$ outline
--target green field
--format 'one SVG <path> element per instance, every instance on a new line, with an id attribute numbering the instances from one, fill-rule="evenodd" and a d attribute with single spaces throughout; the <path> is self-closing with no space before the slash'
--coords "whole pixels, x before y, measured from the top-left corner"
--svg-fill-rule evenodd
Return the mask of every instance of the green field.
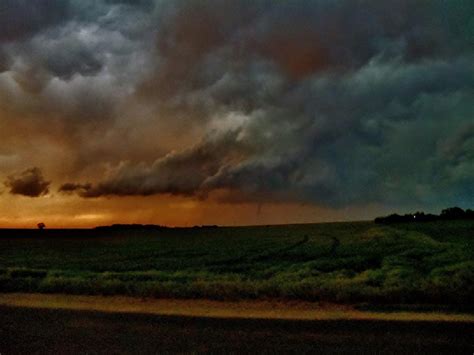
<path id="1" fill-rule="evenodd" d="M 156 297 L 230 299 L 274 298 L 334 302 L 338 303 L 470 305 L 474 296 L 474 221 L 443 221 L 384 226 L 368 222 L 203 229 L 172 229 L 156 231 L 91 231 L 82 236 L 71 237 L 68 231 L 63 231 L 63 236 L 52 236 L 38 233 L 35 237 L 14 237 L 0 233 L 0 292 L 26 292 L 147 296 Z"/>

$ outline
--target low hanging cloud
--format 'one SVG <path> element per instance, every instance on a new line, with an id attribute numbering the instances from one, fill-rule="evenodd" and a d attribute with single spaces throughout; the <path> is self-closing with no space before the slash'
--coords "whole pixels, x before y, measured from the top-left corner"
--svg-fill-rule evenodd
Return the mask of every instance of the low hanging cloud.
<path id="1" fill-rule="evenodd" d="M 49 187 L 51 183 L 48 181 L 46 181 L 40 169 L 36 167 L 33 167 L 22 172 L 18 174 L 8 176 L 5 182 L 5 186 L 8 188 L 10 193 L 16 195 L 21 195 L 29 197 L 38 197 L 49 194 Z"/>
<path id="2" fill-rule="evenodd" d="M 61 185 L 58 191 L 61 193 L 69 194 L 72 193 L 80 192 L 81 195 L 83 191 L 87 191 L 91 189 L 92 188 L 92 184 L 88 183 L 84 184 L 68 183 L 64 183 L 66 184 Z"/>
<path id="3" fill-rule="evenodd" d="M 65 193 L 77 192 L 80 196 L 89 198 L 94 197 L 118 195 L 123 196 L 135 195 L 146 196 L 157 194 L 188 195 L 195 195 L 199 193 L 204 193 L 204 185 L 206 180 L 217 173 L 223 166 L 236 164 L 250 155 L 250 147 L 236 142 L 239 131 L 233 131 L 221 136 L 213 137 L 208 137 L 191 148 L 180 152 L 172 152 L 157 160 L 149 166 L 145 164 L 134 165 L 129 163 L 124 163 L 108 172 L 109 178 L 96 185 L 67 183 L 61 186 L 59 191 Z"/>
<path id="4" fill-rule="evenodd" d="M 30 138 L 58 145 L 49 150 L 59 156 L 55 174 L 62 185 L 58 191 L 91 199 L 103 196 L 143 196 L 167 194 L 205 198 L 219 190 L 219 198 L 227 202 L 294 201 L 334 207 L 374 203 L 405 206 L 417 205 L 472 204 L 474 172 L 472 117 L 474 113 L 473 1 L 458 0 L 394 0 L 374 1 L 360 0 L 230 1 L 138 1 L 112 0 L 56 1 L 32 2 L 36 15 L 28 25 L 21 18 L 13 22 L 0 38 L 0 112 L 5 118 L 5 131 L 22 129 L 23 120 L 35 127 Z M 29 13 L 24 1 L 8 2 L 10 18 Z M 58 154 L 67 148 L 67 159 Z M 63 166 L 65 160 L 71 166 L 67 172 Z"/>

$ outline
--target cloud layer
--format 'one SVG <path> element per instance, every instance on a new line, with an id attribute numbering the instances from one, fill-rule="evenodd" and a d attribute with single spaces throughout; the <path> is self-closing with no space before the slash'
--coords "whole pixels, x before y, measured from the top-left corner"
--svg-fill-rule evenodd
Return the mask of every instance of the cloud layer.
<path id="1" fill-rule="evenodd" d="M 473 1 L 383 0 L 297 1 L 112 1 L 38 1 L 6 1 L 0 11 L 0 123 L 0 157 L 15 155 L 22 167 L 41 164 L 56 181 L 61 193 L 75 193 L 84 198 L 164 194 L 212 198 L 227 202 L 300 202 L 333 207 L 378 203 L 393 206 L 472 204 L 474 195 L 474 52 Z M 26 140 L 40 143 L 41 152 L 32 152 Z"/>
<path id="2" fill-rule="evenodd" d="M 6 187 L 9 188 L 10 193 L 16 195 L 21 195 L 29 197 L 37 197 L 48 194 L 49 190 L 50 182 L 45 180 L 40 169 L 36 168 L 32 168 L 24 171 L 18 174 L 8 176 L 5 182 Z"/>

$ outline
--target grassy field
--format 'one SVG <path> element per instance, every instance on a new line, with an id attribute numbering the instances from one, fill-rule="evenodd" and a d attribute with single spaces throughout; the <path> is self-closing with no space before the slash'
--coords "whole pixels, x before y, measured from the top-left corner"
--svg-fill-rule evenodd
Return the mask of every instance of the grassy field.
<path id="1" fill-rule="evenodd" d="M 426 304 L 470 306 L 474 293 L 474 221 L 444 221 L 384 226 L 368 222 L 231 228 L 173 229 L 158 231 L 86 231 L 58 231 L 15 236 L 6 231 L 0 233 L 0 292 L 24 292 L 145 296 L 149 297 L 231 299 L 289 299 L 343 303 L 394 304 Z"/>

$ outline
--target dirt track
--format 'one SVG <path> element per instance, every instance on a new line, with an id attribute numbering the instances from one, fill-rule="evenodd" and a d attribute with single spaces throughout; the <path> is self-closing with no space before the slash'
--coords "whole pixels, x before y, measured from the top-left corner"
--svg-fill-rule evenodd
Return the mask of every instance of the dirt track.
<path id="1" fill-rule="evenodd" d="M 0 306 L 0 351 L 1 355 L 33 353 L 45 354 L 60 353 L 146 353 L 208 352 L 221 353 L 235 352 L 292 353 L 405 353 L 449 353 L 472 354 L 474 350 L 474 322 L 463 322 L 352 320 L 294 320 L 215 318 L 123 313 L 108 313 L 92 311 L 31 308 Z"/>

